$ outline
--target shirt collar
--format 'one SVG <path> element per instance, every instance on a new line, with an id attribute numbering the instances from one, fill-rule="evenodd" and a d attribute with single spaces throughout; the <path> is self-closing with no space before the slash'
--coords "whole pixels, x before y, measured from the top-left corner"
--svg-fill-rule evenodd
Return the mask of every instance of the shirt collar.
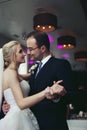
<path id="1" fill-rule="evenodd" d="M 42 62 L 42 66 L 53 56 L 49 55 L 40 62 Z"/>

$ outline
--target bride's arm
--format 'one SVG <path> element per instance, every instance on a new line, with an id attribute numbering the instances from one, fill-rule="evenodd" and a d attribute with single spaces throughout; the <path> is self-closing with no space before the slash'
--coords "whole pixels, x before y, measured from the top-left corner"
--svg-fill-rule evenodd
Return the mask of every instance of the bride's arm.
<path id="1" fill-rule="evenodd" d="M 8 75 L 10 75 L 9 80 L 8 86 L 10 87 L 12 91 L 17 104 L 20 108 L 21 109 L 29 108 L 30 107 L 34 105 L 39 102 L 45 98 L 47 93 L 50 93 L 50 91 L 47 91 L 47 89 L 44 90 L 32 96 L 31 96 L 24 98 L 22 92 L 20 84 L 18 78 L 18 76 L 15 70 L 11 70 L 10 74 Z"/>
<path id="2" fill-rule="evenodd" d="M 11 89 L 17 104 L 21 110 L 22 109 L 28 108 L 34 105 L 39 102 L 45 98 L 51 99 L 54 98 L 54 95 L 57 94 L 59 95 L 60 92 L 64 92 L 64 88 L 59 85 L 60 82 L 59 81 L 55 83 L 50 87 L 48 87 L 44 90 L 38 93 L 28 97 L 24 98 L 22 92 L 19 80 L 18 81 L 18 76 L 15 70 L 11 70 L 9 74 L 10 76 L 8 78 L 8 82 L 7 87 L 8 85 Z M 55 88 L 58 87 L 58 89 Z M 60 89 L 61 87 L 61 91 Z"/>
<path id="3" fill-rule="evenodd" d="M 28 74 L 18 74 L 19 78 L 22 79 L 28 80 L 31 75 L 31 73 L 26 73 Z"/>
<path id="4" fill-rule="evenodd" d="M 34 71 L 34 69 L 39 65 L 36 64 L 32 65 L 29 69 L 29 70 L 27 74 L 19 74 L 19 77 L 26 80 L 29 79 L 29 78 Z"/>

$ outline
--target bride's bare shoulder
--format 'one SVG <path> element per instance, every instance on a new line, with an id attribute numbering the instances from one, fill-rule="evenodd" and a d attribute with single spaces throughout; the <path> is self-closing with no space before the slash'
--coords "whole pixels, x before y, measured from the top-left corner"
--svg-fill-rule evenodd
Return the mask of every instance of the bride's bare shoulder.
<path id="1" fill-rule="evenodd" d="M 17 77 L 17 71 L 13 69 L 5 69 L 3 73 L 3 78 L 9 79 L 10 78 L 11 79 L 13 77 Z"/>

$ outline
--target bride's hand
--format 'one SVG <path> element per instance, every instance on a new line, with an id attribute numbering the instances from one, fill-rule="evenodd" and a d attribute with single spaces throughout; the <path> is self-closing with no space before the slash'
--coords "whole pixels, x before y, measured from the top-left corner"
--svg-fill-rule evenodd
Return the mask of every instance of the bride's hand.
<path id="1" fill-rule="evenodd" d="M 51 87 L 48 86 L 45 90 L 45 97 L 48 99 L 54 99 L 54 95 L 52 90 Z"/>

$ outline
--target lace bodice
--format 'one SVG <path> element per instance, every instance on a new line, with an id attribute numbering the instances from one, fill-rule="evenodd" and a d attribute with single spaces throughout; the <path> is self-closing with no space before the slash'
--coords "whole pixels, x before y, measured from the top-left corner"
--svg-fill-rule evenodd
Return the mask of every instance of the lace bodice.
<path id="1" fill-rule="evenodd" d="M 16 105 L 16 102 L 14 98 L 13 94 L 11 90 L 11 88 L 7 88 L 9 89 L 4 90 L 4 94 L 5 100 L 6 100 L 9 105 L 10 103 L 10 106 Z M 27 81 L 23 80 L 20 82 L 20 83 L 23 93 L 24 97 L 28 96 L 30 89 L 30 87 Z"/>
<path id="2" fill-rule="evenodd" d="M 23 93 L 24 97 L 27 97 L 29 94 L 30 90 L 30 86 L 28 82 L 24 80 L 23 79 L 20 83 Z"/>

